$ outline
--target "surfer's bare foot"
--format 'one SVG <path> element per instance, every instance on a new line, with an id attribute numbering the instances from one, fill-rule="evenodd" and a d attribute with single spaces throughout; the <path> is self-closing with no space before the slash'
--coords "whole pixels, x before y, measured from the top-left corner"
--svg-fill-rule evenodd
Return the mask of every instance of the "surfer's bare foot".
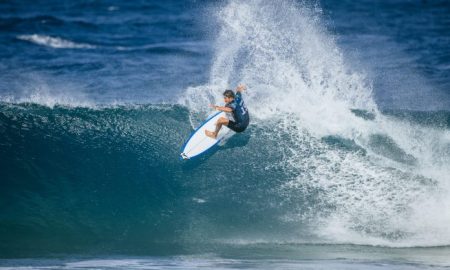
<path id="1" fill-rule="evenodd" d="M 205 132 L 206 136 L 210 137 L 214 139 L 216 139 L 217 136 L 215 132 L 210 132 L 212 131 L 205 130 Z"/>

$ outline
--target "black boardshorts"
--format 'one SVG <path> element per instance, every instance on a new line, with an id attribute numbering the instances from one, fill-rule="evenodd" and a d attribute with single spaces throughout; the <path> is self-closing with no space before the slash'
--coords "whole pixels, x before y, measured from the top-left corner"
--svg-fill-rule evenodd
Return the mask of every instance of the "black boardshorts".
<path id="1" fill-rule="evenodd" d="M 231 120 L 229 120 L 227 127 L 234 131 L 238 133 L 241 132 L 243 132 L 247 127 L 249 123 L 248 122 L 244 123 L 237 123 Z"/>

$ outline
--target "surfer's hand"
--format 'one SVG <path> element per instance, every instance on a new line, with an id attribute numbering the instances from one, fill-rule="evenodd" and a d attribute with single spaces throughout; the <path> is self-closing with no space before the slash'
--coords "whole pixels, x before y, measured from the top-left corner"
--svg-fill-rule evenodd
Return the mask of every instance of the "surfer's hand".
<path id="1" fill-rule="evenodd" d="M 243 84 L 239 84 L 236 89 L 236 91 L 240 92 L 245 90 L 248 88 Z"/>
<path id="2" fill-rule="evenodd" d="M 217 106 L 213 104 L 208 105 L 212 108 L 216 110 L 217 108 Z"/>

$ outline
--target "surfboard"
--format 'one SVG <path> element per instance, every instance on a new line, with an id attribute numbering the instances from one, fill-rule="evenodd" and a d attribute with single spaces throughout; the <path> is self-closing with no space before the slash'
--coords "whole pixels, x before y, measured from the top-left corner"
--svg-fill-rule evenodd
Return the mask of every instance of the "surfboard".
<path id="1" fill-rule="evenodd" d="M 226 117 L 226 112 L 217 112 L 205 120 L 191 135 L 187 140 L 183 146 L 180 153 L 181 158 L 187 160 L 199 156 L 218 144 L 225 136 L 230 130 L 225 126 L 223 126 L 218 135 L 216 139 L 214 139 L 205 135 L 205 130 L 214 131 L 216 127 L 217 120 L 221 117 Z"/>

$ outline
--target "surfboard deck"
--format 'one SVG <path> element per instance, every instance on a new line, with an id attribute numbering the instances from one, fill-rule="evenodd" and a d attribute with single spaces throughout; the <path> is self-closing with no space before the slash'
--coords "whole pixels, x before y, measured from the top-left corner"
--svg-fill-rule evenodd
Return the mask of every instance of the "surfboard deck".
<path id="1" fill-rule="evenodd" d="M 226 117 L 226 112 L 217 112 L 205 120 L 191 135 L 187 140 L 183 146 L 180 153 L 181 158 L 187 160 L 198 156 L 204 153 L 219 143 L 230 130 L 225 126 L 223 126 L 218 135 L 216 139 L 206 136 L 205 130 L 214 131 L 216 127 L 217 120 L 221 117 Z"/>

